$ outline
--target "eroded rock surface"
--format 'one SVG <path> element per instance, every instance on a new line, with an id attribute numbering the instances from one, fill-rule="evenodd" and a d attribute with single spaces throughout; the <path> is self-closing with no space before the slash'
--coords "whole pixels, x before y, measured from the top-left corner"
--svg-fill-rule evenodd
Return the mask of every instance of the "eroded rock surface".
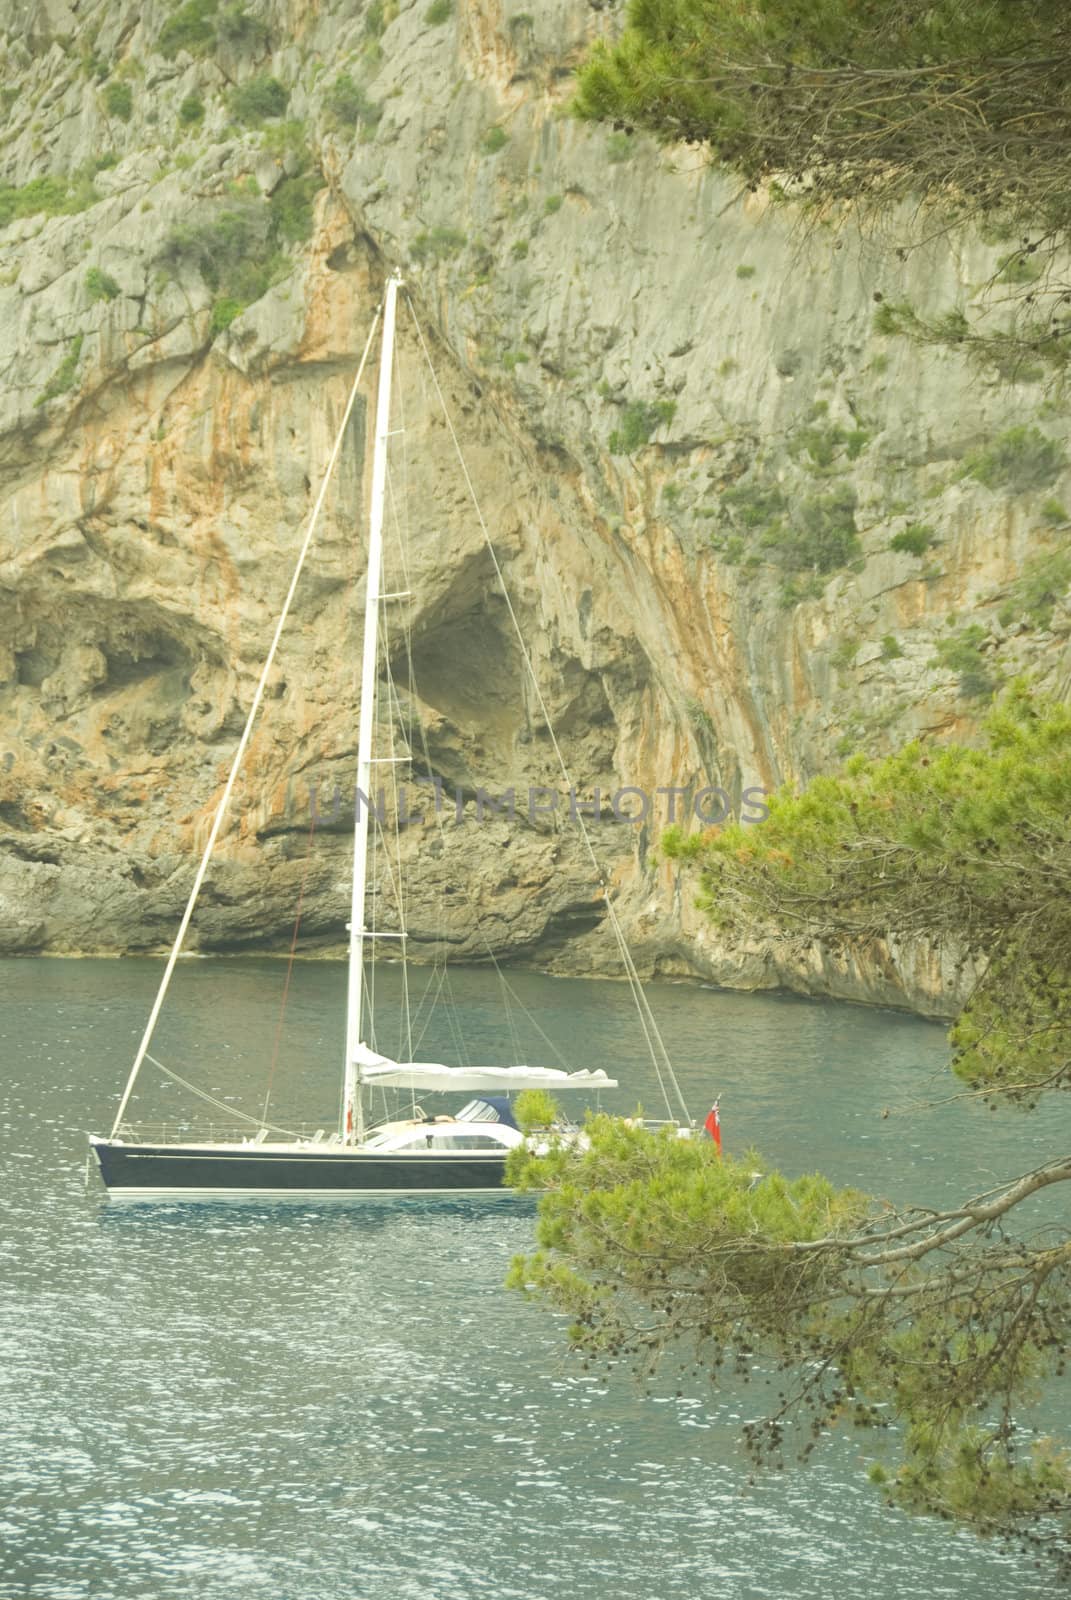
<path id="1" fill-rule="evenodd" d="M 1066 544 L 1066 408 L 1037 372 L 981 372 L 958 353 L 875 333 L 876 298 L 938 312 L 988 292 L 1002 246 L 946 235 L 900 260 L 886 241 L 843 229 L 803 232 L 791 207 L 746 193 L 693 150 L 668 151 L 564 116 L 571 66 L 614 9 L 550 0 L 531 13 L 509 0 L 460 0 L 441 24 L 418 4 L 276 3 L 245 8 L 264 29 L 162 55 L 169 5 L 0 3 L 7 103 L 0 241 L 0 705 L 0 948 L 62 952 L 158 949 L 182 907 L 387 271 L 404 269 L 572 781 L 580 793 L 722 786 L 737 808 L 746 788 L 807 779 L 853 748 L 971 734 L 988 686 L 1025 669 L 1065 693 L 1068 669 L 1066 586 L 1029 610 L 1023 579 Z M 404 490 L 412 660 L 395 625 L 390 654 L 396 721 L 419 709 L 432 765 L 463 807 L 405 832 L 414 943 L 472 959 L 493 951 L 578 972 L 612 972 L 615 958 L 595 877 L 575 827 L 524 815 L 528 788 L 564 784 L 410 324 L 401 337 L 407 455 Z M 324 949 L 338 946 L 345 923 L 368 424 L 358 408 L 194 937 L 203 949 L 285 946 L 300 897 L 306 932 Z M 920 948 L 865 951 L 851 964 L 770 944 L 720 948 L 672 869 L 651 859 L 670 801 L 664 793 L 642 824 L 592 823 L 591 838 L 641 969 L 948 1010 L 959 981 L 951 957 Z M 232 215 L 260 279 L 246 304 L 203 244 Z M 233 91 L 268 74 L 288 91 L 286 114 L 257 126 L 235 120 Z M 518 792 L 520 817 L 477 821 L 477 789 Z M 304 175 L 312 201 L 306 227 L 284 214 Z M 969 668 L 937 664 L 951 638 L 963 638 Z M 889 549 L 907 528 L 924 530 L 920 554 Z M 310 838 L 310 789 L 326 813 Z"/>

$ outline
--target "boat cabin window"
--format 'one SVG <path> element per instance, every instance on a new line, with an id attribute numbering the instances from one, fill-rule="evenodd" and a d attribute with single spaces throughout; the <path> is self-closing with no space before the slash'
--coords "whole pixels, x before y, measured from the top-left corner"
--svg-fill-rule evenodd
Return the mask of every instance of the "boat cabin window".
<path id="1" fill-rule="evenodd" d="M 505 1147 L 500 1140 L 488 1135 L 454 1133 L 450 1135 L 432 1136 L 432 1147 L 438 1149 L 496 1150 L 500 1151 Z"/>
<path id="2" fill-rule="evenodd" d="M 463 1130 L 455 1124 L 447 1128 L 428 1124 L 425 1130 L 407 1137 L 400 1143 L 386 1146 L 398 1153 L 437 1151 L 465 1151 L 504 1152 L 521 1136 L 504 1127 L 501 1134 L 481 1133 Z"/>

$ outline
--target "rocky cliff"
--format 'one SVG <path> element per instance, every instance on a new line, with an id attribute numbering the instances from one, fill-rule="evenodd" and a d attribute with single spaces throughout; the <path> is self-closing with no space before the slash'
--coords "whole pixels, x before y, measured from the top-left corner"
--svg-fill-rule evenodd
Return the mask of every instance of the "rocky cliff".
<path id="1" fill-rule="evenodd" d="M 3 64 L 0 206 L 0 706 L 0 947 L 8 951 L 145 951 L 167 942 L 189 885 L 386 273 L 404 270 L 573 782 L 581 793 L 719 786 L 737 809 L 746 788 L 808 778 L 853 748 L 969 734 L 993 686 L 1024 668 L 1063 693 L 1068 675 L 1066 401 L 1036 366 L 977 367 L 949 345 L 920 349 L 875 315 L 888 302 L 935 316 L 1008 293 L 1007 242 L 947 233 L 898 253 L 895 234 L 802 223 L 778 193 L 747 193 L 693 149 L 660 151 L 646 140 L 568 117 L 571 67 L 617 8 L 551 0 L 528 12 L 509 0 L 278 0 L 242 5 L 0 0 Z M 432 766 L 461 797 L 460 816 L 406 830 L 415 941 L 470 959 L 494 951 L 578 972 L 613 969 L 604 911 L 576 832 L 564 818 L 477 819 L 476 791 L 563 785 L 411 323 L 402 323 L 404 425 L 409 647 L 392 646 L 393 706 L 419 710 Z M 367 412 L 359 406 L 193 942 L 207 949 L 285 946 L 299 896 L 311 941 L 336 946 L 348 911 L 346 817 L 324 806 L 310 846 L 310 792 L 351 794 Z M 671 800 L 664 792 L 641 823 L 593 825 L 592 836 L 641 969 L 948 1009 L 951 969 L 927 949 L 865 951 L 850 965 L 756 940 L 732 951 L 718 947 L 671 868 L 650 855 Z"/>

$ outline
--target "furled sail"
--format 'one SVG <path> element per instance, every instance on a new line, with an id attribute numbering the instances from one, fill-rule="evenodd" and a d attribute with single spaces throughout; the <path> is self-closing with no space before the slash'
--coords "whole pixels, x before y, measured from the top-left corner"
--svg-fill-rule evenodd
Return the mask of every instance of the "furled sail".
<path id="1" fill-rule="evenodd" d="M 447 1092 L 510 1091 L 545 1088 L 552 1091 L 574 1089 L 599 1089 L 617 1087 L 617 1082 L 600 1069 L 569 1072 L 561 1069 L 522 1065 L 493 1067 L 451 1067 L 444 1064 L 423 1062 L 396 1062 L 359 1043 L 355 1052 L 355 1061 L 364 1084 Z"/>

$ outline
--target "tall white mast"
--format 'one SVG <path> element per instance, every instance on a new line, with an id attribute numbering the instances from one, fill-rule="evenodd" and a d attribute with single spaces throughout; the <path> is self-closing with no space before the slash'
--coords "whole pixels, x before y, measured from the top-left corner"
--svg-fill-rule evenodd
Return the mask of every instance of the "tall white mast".
<path id="1" fill-rule="evenodd" d="M 354 854 L 350 921 L 346 1035 L 341 1135 L 344 1143 L 351 1144 L 363 1137 L 363 1112 L 361 1092 L 361 1070 L 357 1058 L 361 1022 L 369 818 L 372 795 L 372 747 L 378 655 L 379 614 L 382 574 L 382 536 L 386 490 L 387 445 L 390 428 L 391 389 L 397 292 L 402 280 L 396 272 L 386 285 L 372 475 L 356 782 Z"/>

